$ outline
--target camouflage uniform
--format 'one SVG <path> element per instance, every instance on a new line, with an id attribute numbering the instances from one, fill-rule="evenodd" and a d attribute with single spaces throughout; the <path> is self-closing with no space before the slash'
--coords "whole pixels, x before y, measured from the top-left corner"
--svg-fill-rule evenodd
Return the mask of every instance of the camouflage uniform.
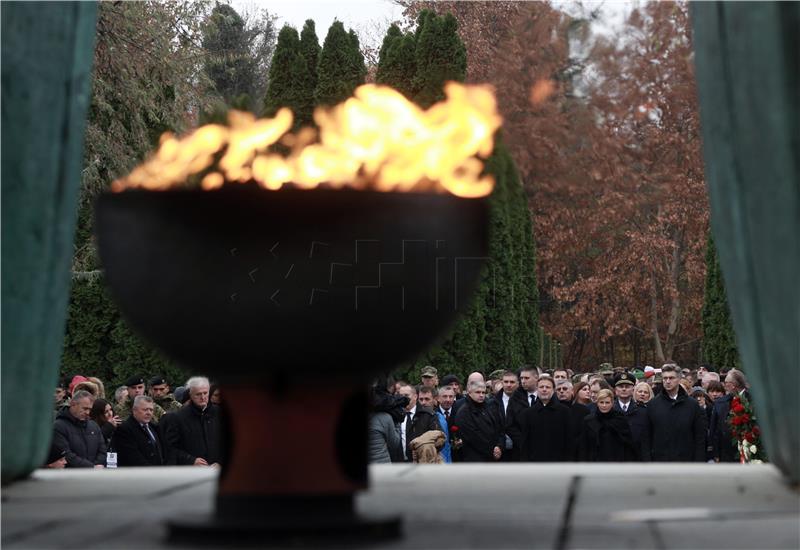
<path id="1" fill-rule="evenodd" d="M 129 397 L 123 404 L 114 406 L 114 413 L 123 421 L 130 417 L 132 413 L 133 401 Z M 165 412 L 163 408 L 159 404 L 154 402 L 154 407 L 153 420 L 157 423 Z"/>
<path id="2" fill-rule="evenodd" d="M 176 400 L 174 398 L 173 394 L 168 394 L 160 398 L 154 398 L 155 404 L 159 406 L 163 409 L 165 413 L 176 412 L 182 408 L 182 405 Z"/>

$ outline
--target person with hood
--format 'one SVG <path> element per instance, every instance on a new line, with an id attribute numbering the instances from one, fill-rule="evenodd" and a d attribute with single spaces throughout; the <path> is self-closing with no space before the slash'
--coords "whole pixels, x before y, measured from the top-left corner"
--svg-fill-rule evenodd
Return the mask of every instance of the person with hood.
<path id="1" fill-rule="evenodd" d="M 400 395 L 394 395 L 389 392 L 389 384 L 394 385 L 394 380 L 388 381 L 384 378 L 379 378 L 373 387 L 371 393 L 371 410 L 368 426 L 368 463 L 381 463 L 404 462 L 402 441 L 399 430 L 399 423 L 405 419 L 405 408 L 410 401 L 407 397 Z"/>
<path id="2" fill-rule="evenodd" d="M 54 424 L 54 444 L 65 451 L 66 467 L 71 468 L 81 467 L 88 468 L 104 468 L 106 461 L 106 446 L 100 427 L 90 417 L 93 401 L 92 395 L 83 389 L 74 393 L 70 401 L 70 405 L 59 412 Z"/>
<path id="3" fill-rule="evenodd" d="M 493 407 L 487 406 L 486 402 L 486 385 L 483 381 L 474 380 L 468 383 L 464 406 L 460 406 L 450 430 L 454 430 L 461 441 L 459 456 L 461 462 L 489 462 L 496 461 L 501 458 L 505 440 L 502 424 Z"/>
<path id="4" fill-rule="evenodd" d="M 661 375 L 663 387 L 662 392 L 649 402 L 646 409 L 649 423 L 648 441 L 644 444 L 644 460 L 678 462 L 706 461 L 706 423 L 705 414 L 695 400 L 689 396 L 680 384 L 680 372 L 675 365 L 664 365 Z"/>
<path id="5" fill-rule="evenodd" d="M 614 396 L 611 390 L 603 389 L 597 395 L 596 410 L 584 418 L 578 451 L 578 459 L 582 461 L 599 462 L 627 462 L 638 461 L 640 457 L 639 446 L 634 442 L 630 426 L 622 412 L 615 408 Z"/>

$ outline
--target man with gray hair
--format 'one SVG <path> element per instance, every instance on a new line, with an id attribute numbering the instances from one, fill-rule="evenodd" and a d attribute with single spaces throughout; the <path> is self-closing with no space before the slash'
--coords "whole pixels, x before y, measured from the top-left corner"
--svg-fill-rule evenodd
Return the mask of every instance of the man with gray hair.
<path id="1" fill-rule="evenodd" d="M 104 468 L 106 461 L 106 447 L 103 435 L 97 423 L 90 419 L 90 414 L 94 400 L 92 394 L 84 390 L 80 390 L 73 393 L 69 406 L 62 409 L 57 416 L 54 425 L 53 443 L 65 451 L 66 467 L 71 468 L 79 467 L 90 468 Z"/>
<path id="2" fill-rule="evenodd" d="M 219 411 L 217 406 L 209 402 L 209 394 L 210 384 L 208 379 L 204 377 L 192 377 L 185 383 L 189 393 L 190 402 L 178 411 L 170 414 L 174 416 L 165 428 L 164 434 L 175 460 L 178 465 L 210 466 L 221 462 L 220 429 Z"/>
<path id="3" fill-rule="evenodd" d="M 168 464 L 167 453 L 157 426 L 153 423 L 154 401 L 150 396 L 140 395 L 134 398 L 131 416 L 122 423 L 116 430 L 113 437 L 112 444 L 117 454 L 117 462 L 119 467 L 130 466 L 156 466 Z"/>

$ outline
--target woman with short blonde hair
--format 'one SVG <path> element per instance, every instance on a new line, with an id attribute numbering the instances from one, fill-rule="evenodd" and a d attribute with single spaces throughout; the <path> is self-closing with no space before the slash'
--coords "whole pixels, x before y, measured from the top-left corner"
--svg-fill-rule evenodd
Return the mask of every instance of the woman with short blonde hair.
<path id="1" fill-rule="evenodd" d="M 634 399 L 639 406 L 645 406 L 653 397 L 653 392 L 651 386 L 646 382 L 640 382 L 635 385 L 634 391 Z"/>

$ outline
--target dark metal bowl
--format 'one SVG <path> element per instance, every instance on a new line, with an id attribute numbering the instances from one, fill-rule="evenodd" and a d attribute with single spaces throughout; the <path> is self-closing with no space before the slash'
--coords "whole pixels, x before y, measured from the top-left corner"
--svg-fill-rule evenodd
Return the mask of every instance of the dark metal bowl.
<path id="1" fill-rule="evenodd" d="M 430 347 L 468 305 L 487 253 L 487 201 L 442 195 L 318 189 L 266 191 L 250 185 L 226 187 L 215 191 L 131 191 L 101 196 L 95 209 L 99 249 L 110 290 L 127 320 L 145 338 L 192 372 L 202 371 L 229 381 L 310 374 L 359 374 L 393 367 Z"/>

